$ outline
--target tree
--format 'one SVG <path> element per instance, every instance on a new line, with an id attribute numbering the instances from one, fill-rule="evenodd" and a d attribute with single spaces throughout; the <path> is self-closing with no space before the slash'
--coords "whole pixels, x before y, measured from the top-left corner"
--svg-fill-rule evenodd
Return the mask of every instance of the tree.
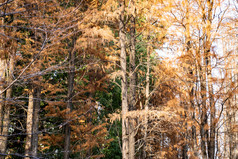
<path id="1" fill-rule="evenodd" d="M 219 92 L 224 89 L 222 82 L 226 78 L 216 77 L 215 70 L 222 66 L 222 62 L 218 62 L 221 58 L 226 59 L 227 57 L 224 53 L 214 49 L 217 45 L 217 41 L 218 35 L 227 34 L 221 31 L 226 20 L 226 14 L 229 7 L 219 13 L 223 15 L 222 17 L 218 16 L 217 22 L 215 19 L 217 18 L 215 10 L 219 8 L 224 2 L 208 1 L 185 1 L 183 2 L 179 2 L 174 6 L 175 10 L 177 6 L 181 6 L 177 10 L 181 12 L 178 14 L 172 10 L 171 15 L 174 19 L 174 21 L 179 28 L 183 30 L 182 35 L 185 40 L 181 40 L 183 45 L 182 56 L 178 57 L 181 61 L 182 70 L 187 72 L 186 78 L 180 78 L 187 84 L 188 99 L 185 99 L 184 103 L 190 103 L 188 110 L 190 109 L 193 111 L 188 111 L 187 116 L 188 120 L 192 120 L 194 123 L 192 127 L 193 130 L 191 135 L 187 133 L 187 136 L 191 136 L 193 141 L 191 147 L 193 147 L 194 155 L 197 156 L 199 149 L 196 145 L 195 138 L 196 128 L 196 123 L 198 123 L 198 129 L 200 129 L 200 135 L 199 144 L 203 158 L 215 158 L 218 153 L 214 151 L 219 147 L 214 143 L 218 142 L 217 136 L 219 132 L 219 123 L 221 119 L 219 114 L 223 114 L 223 107 L 219 100 L 224 101 L 222 98 L 227 95 L 219 95 Z M 188 3 L 194 10 L 187 9 Z M 185 8 L 184 10 L 179 9 L 181 8 Z M 215 87 L 219 87 L 219 89 L 215 88 Z M 216 64 L 213 62 L 216 61 Z"/>

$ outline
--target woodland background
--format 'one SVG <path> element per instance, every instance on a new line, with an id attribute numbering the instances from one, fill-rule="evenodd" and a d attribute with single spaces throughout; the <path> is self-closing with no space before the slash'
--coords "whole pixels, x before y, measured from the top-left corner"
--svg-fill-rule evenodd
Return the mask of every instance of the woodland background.
<path id="1" fill-rule="evenodd" d="M 111 159 L 156 159 L 163 158 L 174 159 L 178 158 L 187 159 L 194 159 L 199 158 L 206 159 L 225 158 L 234 159 L 238 157 L 238 115 L 237 110 L 238 98 L 237 94 L 238 80 L 238 2 L 234 0 L 0 0 L 0 158 L 17 158 L 34 159 L 40 158 L 55 159 L 62 158 L 67 159 L 71 158 L 84 159 L 98 158 Z"/>

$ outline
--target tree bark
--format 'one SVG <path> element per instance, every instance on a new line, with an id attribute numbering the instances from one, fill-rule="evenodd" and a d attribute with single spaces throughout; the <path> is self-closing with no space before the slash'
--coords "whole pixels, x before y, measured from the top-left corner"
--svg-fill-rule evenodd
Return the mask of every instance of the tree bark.
<path id="1" fill-rule="evenodd" d="M 126 116 L 128 112 L 127 92 L 127 83 L 126 70 L 127 72 L 126 65 L 126 48 L 125 44 L 126 40 L 125 29 L 124 23 L 125 21 L 125 2 L 124 0 L 120 0 L 119 2 L 120 10 L 121 10 L 119 18 L 119 34 L 121 50 L 120 58 L 121 72 L 121 89 L 122 107 L 122 158 L 125 159 L 129 159 L 129 151 L 128 126 L 128 119 Z"/>
<path id="2" fill-rule="evenodd" d="M 146 62 L 147 67 L 146 78 L 146 83 L 145 94 L 146 98 L 145 102 L 145 106 L 144 108 L 146 113 L 145 116 L 144 133 L 145 133 L 144 136 L 144 144 L 143 148 L 144 146 L 143 158 L 146 158 L 147 156 L 147 139 L 148 133 L 147 135 L 148 127 L 148 115 L 147 115 L 149 108 L 149 97 L 150 89 L 149 91 L 150 83 L 150 77 L 149 79 L 150 71 L 150 46 L 148 46 L 147 49 L 147 64 Z"/>
<path id="3" fill-rule="evenodd" d="M 67 104 L 67 110 L 66 119 L 65 132 L 65 136 L 64 153 L 64 159 L 69 159 L 70 153 L 70 135 L 71 133 L 70 120 L 69 116 L 73 106 L 72 102 L 74 86 L 75 67 L 75 54 L 74 47 L 71 52 L 69 54 L 69 65 L 68 82 L 68 87 Z M 73 38 L 73 43 L 75 43 L 74 39 Z"/>
<path id="4" fill-rule="evenodd" d="M 128 102 L 129 106 L 129 110 L 135 110 L 134 105 L 135 107 L 136 99 L 136 79 L 135 64 L 136 46 L 135 23 L 135 19 L 134 15 L 131 15 L 131 19 L 130 36 L 130 41 L 131 45 L 130 50 L 130 65 L 129 69 L 130 73 L 129 94 L 129 98 Z M 130 119 L 129 122 L 129 158 L 131 159 L 135 158 L 135 133 L 134 128 L 135 130 L 134 120 L 136 119 Z M 132 8 L 132 10 L 134 6 L 134 2 L 133 0 L 131 1 Z"/>
<path id="5" fill-rule="evenodd" d="M 211 52 L 211 34 L 212 16 L 213 4 L 213 0 L 207 0 L 208 8 L 208 15 L 206 23 L 207 27 L 206 31 L 207 31 L 206 35 L 205 52 L 206 60 L 207 76 L 209 100 L 210 113 L 210 132 L 208 154 L 210 159 L 214 159 L 215 157 L 215 147 L 216 127 L 216 123 L 214 119 L 216 118 L 216 112 L 214 100 L 212 78 L 212 73 L 211 75 L 212 70 L 211 59 L 212 59 Z"/>
<path id="6" fill-rule="evenodd" d="M 4 117 L 3 119 L 4 113 L 4 99 L 5 97 L 4 93 L 0 95 L 0 135 L 1 133 L 0 138 L 0 149 L 1 153 L 5 154 L 5 148 L 4 144 L 5 140 L 5 137 L 3 133 L 3 125 Z M 6 64 L 5 60 L 1 57 L 0 58 L 0 83 L 1 81 L 0 86 L 0 91 L 2 92 L 4 90 L 5 74 Z"/>
<path id="7" fill-rule="evenodd" d="M 190 32 L 190 24 L 189 17 L 190 19 L 189 11 L 190 13 L 189 9 L 190 9 L 188 0 L 185 1 L 186 8 L 185 23 L 186 21 L 185 28 L 185 49 L 186 53 L 188 56 L 188 58 L 190 58 L 191 54 L 192 54 L 191 49 L 191 44 L 190 46 L 191 41 Z M 184 143 L 182 147 L 182 157 L 183 159 L 187 159 L 188 157 L 187 153 L 188 151 L 188 137 L 189 133 L 188 130 L 188 125 L 187 121 L 189 120 L 189 115 L 188 106 L 186 102 L 184 105 L 184 115 L 185 127 L 185 131 L 184 135 L 185 135 L 184 139 Z M 187 59 L 187 62 L 186 62 L 189 66 L 186 71 L 188 76 L 188 80 L 192 80 L 191 78 L 193 77 L 192 64 L 191 60 L 192 59 Z M 190 98 L 191 99 L 191 92 L 189 92 Z M 191 88 L 192 86 L 194 84 L 191 84 Z M 191 100 L 189 101 L 192 102 Z"/>
<path id="8" fill-rule="evenodd" d="M 33 118 L 34 102 L 34 92 L 32 86 L 29 90 L 29 99 L 27 113 L 26 131 L 26 135 L 25 152 L 25 157 L 26 155 L 25 159 L 30 159 L 30 156 L 32 156 L 32 142 L 33 126 Z"/>
<path id="9" fill-rule="evenodd" d="M 1 153 L 6 153 L 7 145 L 8 132 L 10 121 L 10 117 L 9 119 L 10 113 L 10 109 L 11 105 L 10 102 L 12 94 L 12 88 L 9 88 L 6 92 L 6 98 L 4 101 L 4 95 L 1 95 L 1 106 L 0 111 L 1 115 L 0 119 L 2 120 L 1 123 L 1 134 L 0 141 Z M 13 79 L 14 63 L 14 54 L 11 54 L 10 57 L 8 67 L 8 69 L 7 70 L 6 62 L 4 62 L 1 64 L 6 66 L 3 66 L 1 72 L 3 79 L 6 78 L 5 80 L 6 80 L 7 84 L 9 84 L 11 83 Z M 6 73 L 6 77 L 5 76 Z"/>
<path id="10" fill-rule="evenodd" d="M 210 132 L 209 145 L 209 149 L 208 154 L 209 152 L 209 157 L 210 159 L 214 159 L 215 157 L 215 148 L 216 132 L 216 121 L 214 119 L 216 118 L 215 114 L 216 114 L 215 104 L 214 102 L 213 91 L 213 87 L 211 82 L 212 78 L 211 73 L 210 67 L 211 69 L 211 61 L 209 57 L 208 67 L 209 71 L 208 69 L 208 88 L 209 98 L 210 114 L 211 112 L 210 117 Z"/>
<path id="11" fill-rule="evenodd" d="M 41 99 L 40 101 L 41 91 L 40 86 L 37 86 L 37 88 L 35 88 L 34 96 L 35 96 L 34 102 L 33 119 L 34 119 L 33 123 L 33 127 L 32 144 L 32 155 L 33 157 L 37 157 L 38 143 L 38 133 L 39 121 L 39 117 L 40 103 Z"/>
<path id="12" fill-rule="evenodd" d="M 7 144 L 7 139 L 9 126 L 10 122 L 10 117 L 9 119 L 10 114 L 10 110 L 11 104 L 9 104 L 12 96 L 12 88 L 9 88 L 6 92 L 6 97 L 5 106 L 4 110 L 5 109 L 3 121 L 3 131 L 2 131 L 5 136 L 5 138 L 4 142 L 3 147 L 5 150 L 6 152 Z M 14 63 L 14 55 L 10 55 L 9 65 L 9 69 L 7 71 L 7 84 L 10 84 L 13 80 Z"/>
<path id="13" fill-rule="evenodd" d="M 208 127 L 207 119 L 208 119 L 207 115 L 207 111 L 206 96 L 206 86 L 205 79 L 206 81 L 205 74 L 205 70 L 200 67 L 200 79 L 201 83 L 200 83 L 202 103 L 201 104 L 201 120 L 200 129 L 201 143 L 201 147 L 202 155 L 203 159 L 206 159 L 207 157 L 207 148 L 206 144 L 207 140 L 207 134 L 208 130 L 207 125 Z"/>

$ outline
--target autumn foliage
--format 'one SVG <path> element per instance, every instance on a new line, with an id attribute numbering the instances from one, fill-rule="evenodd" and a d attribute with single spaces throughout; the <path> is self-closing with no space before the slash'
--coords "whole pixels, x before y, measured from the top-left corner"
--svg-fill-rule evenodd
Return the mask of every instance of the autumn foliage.
<path id="1" fill-rule="evenodd" d="M 134 0 L 45 0 L 0 0 L 0 158 L 83 158 L 116 158 L 131 159 L 164 158 L 173 159 L 178 158 L 193 159 L 238 158 L 237 138 L 238 129 L 237 120 L 237 34 L 237 23 L 238 3 L 234 0 Z"/>

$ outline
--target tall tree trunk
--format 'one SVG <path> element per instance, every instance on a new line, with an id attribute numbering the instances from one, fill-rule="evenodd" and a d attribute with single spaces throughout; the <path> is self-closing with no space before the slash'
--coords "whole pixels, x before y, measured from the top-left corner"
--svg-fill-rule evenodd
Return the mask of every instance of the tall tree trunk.
<path id="1" fill-rule="evenodd" d="M 209 81 L 208 85 L 209 99 L 210 104 L 209 102 L 210 110 L 210 130 L 209 147 L 209 152 L 208 150 L 209 155 L 209 159 L 214 159 L 215 157 L 215 145 L 216 129 L 216 121 L 214 119 L 216 118 L 215 114 L 216 114 L 215 104 L 214 101 L 213 92 L 212 79 L 210 67 L 211 67 L 211 60 L 209 60 L 209 63 L 208 68 L 209 66 L 208 75 L 208 83 Z"/>
<path id="2" fill-rule="evenodd" d="M 11 105 L 10 102 L 12 94 L 12 88 L 9 88 L 6 92 L 6 98 L 5 100 L 1 99 L 1 103 L 2 102 L 0 107 L 1 119 L 1 135 L 0 140 L 1 153 L 6 153 L 7 143 L 8 130 L 9 128 L 10 120 L 9 115 L 10 117 L 10 109 Z M 8 65 L 8 69 L 5 62 L 3 64 L 5 63 L 5 66 L 3 66 L 2 71 L 1 71 L 3 79 L 4 79 L 6 73 L 6 80 L 7 84 L 9 84 L 11 83 L 13 79 L 14 63 L 14 54 L 11 54 L 10 57 Z M 4 95 L 2 95 L 0 96 L 4 98 Z"/>
<path id="3" fill-rule="evenodd" d="M 31 87 L 29 90 L 29 99 L 27 113 L 26 131 L 26 135 L 25 152 L 25 157 L 26 155 L 25 159 L 30 159 L 30 158 L 32 155 L 32 142 L 33 126 L 33 119 L 34 103 L 34 93 L 33 89 L 34 90 L 32 86 Z"/>
<path id="4" fill-rule="evenodd" d="M 1 93 L 4 89 L 5 80 L 5 76 L 6 62 L 4 54 L 5 54 L 4 49 L 5 48 L 4 45 L 4 39 L 0 39 L 0 46 L 2 49 L 0 51 L 0 91 Z M 3 143 L 4 145 L 4 140 L 5 138 L 2 132 L 3 128 L 3 122 L 4 108 L 4 104 L 5 92 L 4 92 L 0 94 L 0 153 L 4 154 L 5 153 L 5 149 Z M 4 24 L 4 20 L 2 17 L 1 23 L 2 25 Z M 4 32 L 4 30 L 5 29 L 1 28 L 1 32 Z M 0 158 L 5 158 L 3 157 L 2 157 Z"/>
<path id="5" fill-rule="evenodd" d="M 37 157 L 38 141 L 38 132 L 39 122 L 39 118 L 40 102 L 41 90 L 40 86 L 38 86 L 35 88 L 34 97 L 35 97 L 34 102 L 33 119 L 34 119 L 33 123 L 33 127 L 32 144 L 32 155 L 33 157 Z"/>
<path id="6" fill-rule="evenodd" d="M 5 137 L 3 145 L 3 148 L 6 152 L 7 144 L 7 139 L 9 126 L 10 122 L 10 117 L 9 119 L 10 114 L 10 110 L 11 104 L 9 104 L 11 99 L 12 93 L 12 88 L 9 88 L 6 92 L 6 97 L 5 106 L 4 110 L 5 108 L 3 119 L 3 128 L 2 133 L 3 133 Z M 14 56 L 15 58 L 14 54 L 12 54 L 10 55 L 9 64 L 9 69 L 7 71 L 7 84 L 9 85 L 13 80 L 14 63 Z"/>
<path id="7" fill-rule="evenodd" d="M 136 79 L 135 64 L 136 46 L 135 25 L 135 19 L 134 15 L 130 15 L 132 16 L 131 18 L 130 37 L 130 45 L 131 43 L 130 52 L 130 65 L 129 69 L 130 73 L 129 94 L 129 110 L 135 110 L 134 105 L 135 107 L 136 100 L 135 95 L 136 97 Z M 135 130 L 134 119 L 133 118 L 129 120 L 129 158 L 131 159 L 135 158 L 135 133 L 134 128 Z M 131 1 L 132 9 L 134 6 L 134 1 L 133 0 Z"/>
<path id="8" fill-rule="evenodd" d="M 25 159 L 29 159 L 33 157 L 37 157 L 38 141 L 38 132 L 39 118 L 40 100 L 40 95 L 41 93 L 40 86 L 31 83 L 29 91 L 29 99 L 27 113 L 26 134 L 27 133 L 26 139 L 25 150 Z"/>
<path id="9" fill-rule="evenodd" d="M 126 48 L 125 41 L 126 43 L 125 26 L 124 27 L 125 19 L 125 2 L 124 0 L 120 0 L 120 1 L 119 5 L 121 10 L 119 20 L 119 34 L 121 50 L 120 58 L 121 72 L 122 72 L 121 79 L 121 89 L 122 107 L 122 158 L 125 159 L 129 159 L 129 151 L 128 126 L 128 119 L 126 116 L 128 112 L 127 92 L 127 80 L 126 73 L 127 69 L 126 68 Z"/>
<path id="10" fill-rule="evenodd" d="M 192 79 L 191 79 L 193 76 L 192 63 L 190 57 L 192 53 L 191 51 L 191 47 L 190 42 L 191 44 L 190 31 L 190 24 L 189 17 L 190 19 L 189 11 L 190 13 L 189 9 L 190 9 L 188 0 L 185 1 L 186 8 L 185 23 L 186 21 L 185 28 L 185 48 L 186 54 L 187 54 L 189 59 L 188 59 L 186 63 L 189 65 L 188 70 L 186 70 L 188 77 L 188 79 L 192 81 Z M 184 108 L 184 114 L 185 128 L 185 132 L 184 143 L 182 148 L 183 152 L 182 153 L 182 157 L 183 159 L 187 159 L 188 157 L 187 153 L 188 151 L 188 137 L 189 135 L 188 130 L 188 126 L 187 122 L 189 119 L 188 107 L 187 103 L 185 103 Z M 192 82 L 191 87 L 193 87 L 193 83 Z M 190 91 L 189 94 L 189 95 L 191 95 L 191 93 Z M 191 96 L 190 97 L 191 100 Z"/>
<path id="11" fill-rule="evenodd" d="M 67 112 L 66 117 L 65 134 L 64 152 L 64 159 L 69 159 L 70 151 L 70 136 L 71 132 L 70 121 L 69 115 L 72 110 L 72 106 L 73 106 L 72 102 L 74 86 L 75 67 L 75 54 L 74 47 L 71 52 L 69 54 L 69 65 L 68 82 L 68 87 L 67 104 Z M 75 43 L 75 41 L 73 38 L 73 43 Z"/>
<path id="12" fill-rule="evenodd" d="M 212 73 L 211 75 L 212 70 L 211 59 L 212 59 L 211 52 L 211 34 L 212 16 L 213 4 L 213 0 L 207 0 L 208 8 L 208 15 L 205 25 L 206 23 L 207 28 L 206 29 L 206 38 L 205 49 L 206 63 L 207 81 L 209 98 L 210 116 L 210 134 L 208 146 L 209 146 L 208 150 L 208 154 L 210 159 L 214 159 L 215 157 L 215 140 L 216 126 L 215 117 L 216 111 L 215 107 L 213 91 L 212 80 Z"/>
<path id="13" fill-rule="evenodd" d="M 207 140 L 207 130 L 208 132 L 207 127 L 208 125 L 207 120 L 208 116 L 207 118 L 207 112 L 206 95 L 206 85 L 205 80 L 206 80 L 205 76 L 205 72 L 204 69 L 200 68 L 200 78 L 201 84 L 200 82 L 201 94 L 202 101 L 201 105 L 202 109 L 201 107 L 201 121 L 200 128 L 201 144 L 202 158 L 205 159 L 207 158 L 207 148 L 206 144 Z"/>
<path id="14" fill-rule="evenodd" d="M 150 46 L 148 46 L 147 49 L 147 62 L 146 66 L 147 64 L 146 80 L 145 96 L 146 98 L 145 103 L 145 107 L 144 107 L 146 114 L 145 112 L 145 117 L 144 121 L 145 119 L 144 128 L 144 147 L 143 158 L 146 158 L 147 156 L 147 139 L 148 133 L 147 135 L 148 127 L 148 113 L 147 115 L 149 108 L 149 97 L 150 99 L 149 94 L 150 89 L 149 91 L 150 84 L 150 77 L 149 79 L 150 71 Z"/>
<path id="15" fill-rule="evenodd" d="M 5 105 L 4 103 L 5 93 L 4 93 L 0 94 L 0 151 L 3 155 L 5 152 L 5 148 L 4 144 L 5 140 L 5 137 L 3 133 L 3 125 L 4 117 L 3 119 L 4 113 L 4 105 Z M 4 89 L 5 76 L 6 62 L 4 58 L 2 57 L 0 57 L 0 92 L 2 92 Z M 4 53 L 0 54 L 3 55 L 3 54 Z M 5 157 L 0 157 L 3 158 Z"/>
<path id="16" fill-rule="evenodd" d="M 205 133 L 205 137 L 207 142 L 207 151 L 206 153 L 210 159 L 214 159 L 215 155 L 215 137 L 216 123 L 214 122 L 215 116 L 215 106 L 213 94 L 212 82 L 212 78 L 211 69 L 212 71 L 211 64 L 211 34 L 212 16 L 213 4 L 213 0 L 206 0 L 206 6 L 208 10 L 205 13 L 205 8 L 203 8 L 203 29 L 204 35 L 203 39 L 204 65 L 205 68 L 202 70 L 203 78 L 201 79 L 203 84 L 201 92 L 205 92 L 207 93 L 202 96 L 206 98 L 206 94 L 208 94 L 209 101 L 208 108 L 206 105 L 205 109 L 207 110 L 202 111 L 201 133 Z M 207 120 L 208 118 L 207 113 L 209 107 L 210 111 L 210 123 L 209 125 Z M 206 152 L 205 151 L 203 147 L 202 150 L 204 154 Z M 204 80 L 205 82 L 204 84 L 203 82 Z M 205 127 L 206 125 L 206 129 L 204 129 Z M 210 134 L 209 132 L 208 130 L 210 130 Z M 204 143 L 201 144 L 204 145 Z"/>

